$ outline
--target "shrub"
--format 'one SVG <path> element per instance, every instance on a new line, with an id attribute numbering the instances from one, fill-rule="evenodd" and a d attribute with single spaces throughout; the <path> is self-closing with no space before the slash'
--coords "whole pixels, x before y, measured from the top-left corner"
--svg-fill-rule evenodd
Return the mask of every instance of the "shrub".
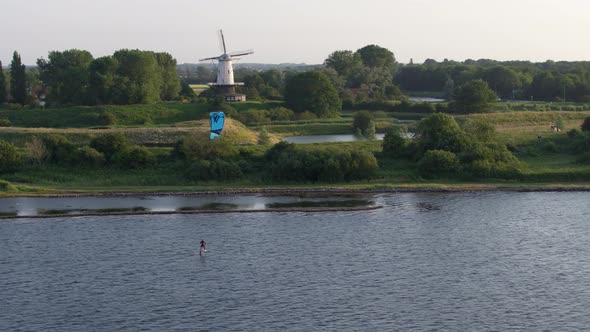
<path id="1" fill-rule="evenodd" d="M 578 157 L 576 160 L 577 163 L 584 164 L 590 164 L 590 152 L 585 152 L 578 156 Z"/>
<path id="2" fill-rule="evenodd" d="M 567 132 L 568 137 L 572 139 L 579 138 L 583 136 L 583 133 L 579 130 L 580 129 L 574 128 Z"/>
<path id="3" fill-rule="evenodd" d="M 240 178 L 243 174 L 242 170 L 239 163 L 232 161 L 228 161 L 220 159 L 216 159 L 212 160 L 200 160 L 188 162 L 185 168 L 185 175 L 188 179 L 209 181 L 213 180 L 231 180 Z"/>
<path id="4" fill-rule="evenodd" d="M 107 161 L 111 161 L 116 153 L 121 152 L 126 149 L 128 145 L 127 138 L 123 134 L 117 133 L 112 133 L 99 136 L 95 138 L 91 141 L 90 146 L 98 151 L 103 153 Z"/>
<path id="5" fill-rule="evenodd" d="M 105 158 L 104 154 L 89 146 L 85 146 L 78 149 L 78 159 L 81 164 L 85 166 L 96 167 L 101 165 L 105 163 Z"/>
<path id="6" fill-rule="evenodd" d="M 239 119 L 242 123 L 251 125 L 252 124 L 266 124 L 270 123 L 271 119 L 267 116 L 267 114 L 265 110 L 259 110 L 251 109 L 246 111 L 239 114 Z"/>
<path id="7" fill-rule="evenodd" d="M 581 126 L 581 130 L 584 131 L 590 131 L 590 117 L 586 117 L 583 122 Z"/>
<path id="8" fill-rule="evenodd" d="M 268 116 L 274 121 L 287 121 L 293 119 L 295 113 L 291 110 L 287 108 L 283 107 L 278 107 L 272 109 L 268 111 Z"/>
<path id="9" fill-rule="evenodd" d="M 11 192 L 17 191 L 17 188 L 9 182 L 4 180 L 0 180 L 0 191 L 4 191 Z"/>
<path id="10" fill-rule="evenodd" d="M 7 127 L 11 126 L 11 121 L 8 119 L 0 119 L 0 127 Z"/>
<path id="11" fill-rule="evenodd" d="M 144 147 L 135 145 L 136 146 L 129 146 L 122 150 L 117 152 L 113 157 L 113 161 L 121 167 L 126 168 L 134 169 L 146 167 L 154 162 L 154 158 L 152 153 L 148 149 Z"/>
<path id="12" fill-rule="evenodd" d="M 229 118 L 237 119 L 239 117 L 239 113 L 231 106 L 226 103 L 222 103 L 218 108 L 220 110 L 217 110 L 222 112 Z"/>
<path id="13" fill-rule="evenodd" d="M 421 175 L 427 178 L 431 178 L 448 176 L 454 173 L 458 170 L 459 162 L 456 155 L 453 152 L 441 150 L 428 150 L 418 162 L 418 170 Z"/>
<path id="14" fill-rule="evenodd" d="M 47 136 L 43 140 L 47 154 L 47 158 L 50 162 L 58 164 L 67 164 L 75 161 L 76 157 L 76 146 L 68 140 L 65 136 L 52 134 Z"/>
<path id="15" fill-rule="evenodd" d="M 238 155 L 237 149 L 228 141 L 221 137 L 216 140 L 203 139 L 198 133 L 191 133 L 180 142 L 176 144 L 179 154 L 184 156 L 188 160 L 202 160 L 225 159 L 232 158 Z"/>
<path id="16" fill-rule="evenodd" d="M 0 172 L 9 172 L 17 170 L 21 165 L 21 158 L 16 149 L 15 146 L 3 140 L 0 140 Z"/>
<path id="17" fill-rule="evenodd" d="M 28 152 L 28 156 L 32 162 L 36 163 L 40 163 L 45 162 L 49 155 L 46 146 L 41 138 L 34 136 L 31 141 L 26 143 L 25 146 Z"/>
<path id="18" fill-rule="evenodd" d="M 237 179 L 242 176 L 242 172 L 237 162 L 231 161 L 225 161 L 220 159 L 216 159 L 210 162 L 209 173 L 212 178 L 219 180 L 226 180 Z"/>
<path id="19" fill-rule="evenodd" d="M 296 120 L 314 120 L 318 118 L 317 115 L 308 111 L 304 111 L 306 112 L 296 114 L 295 117 Z"/>
<path id="20" fill-rule="evenodd" d="M 391 127 L 386 131 L 382 144 L 382 150 L 383 154 L 388 156 L 395 157 L 401 156 L 405 153 L 406 149 L 406 142 L 402 135 L 404 134 L 404 128 L 400 127 Z"/>
<path id="21" fill-rule="evenodd" d="M 454 152 L 459 152 L 469 144 L 468 138 L 466 134 L 458 125 L 451 115 L 440 113 L 435 113 L 422 120 L 418 124 L 418 144 L 422 151 L 433 150 L 444 150 Z"/>
<path id="22" fill-rule="evenodd" d="M 260 145 L 266 145 L 270 144 L 270 137 L 268 131 L 265 129 L 267 128 L 262 128 L 259 133 L 258 139 L 257 143 Z"/>
<path id="23" fill-rule="evenodd" d="M 366 111 L 355 112 L 353 119 L 353 129 L 362 136 L 370 139 L 374 138 L 375 134 L 375 129 L 374 116 L 370 112 Z"/>
<path id="24" fill-rule="evenodd" d="M 282 142 L 277 144 L 267 152 L 266 158 L 269 162 L 271 175 L 274 179 L 292 181 L 308 181 L 315 182 L 319 181 L 332 182 L 347 180 L 369 179 L 378 167 L 377 162 L 373 154 L 367 151 L 357 151 L 353 152 L 336 150 L 297 150 L 295 146 L 291 144 Z"/>
<path id="25" fill-rule="evenodd" d="M 115 115 L 113 113 L 107 112 L 102 112 L 98 117 L 98 121 L 100 125 L 107 126 L 114 125 L 117 123 L 117 119 Z"/>

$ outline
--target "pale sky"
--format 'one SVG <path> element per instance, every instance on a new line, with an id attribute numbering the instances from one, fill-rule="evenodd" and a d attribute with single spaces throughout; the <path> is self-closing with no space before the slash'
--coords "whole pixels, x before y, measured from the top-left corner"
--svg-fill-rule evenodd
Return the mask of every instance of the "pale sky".
<path id="1" fill-rule="evenodd" d="M 220 55 L 216 31 L 223 28 L 229 50 L 253 49 L 256 53 L 244 58 L 242 62 L 320 64 L 334 50 L 355 50 L 369 44 L 377 44 L 392 51 L 399 62 L 422 62 L 427 58 L 460 60 L 486 58 L 501 60 L 590 60 L 590 0 L 368 0 L 54 0 L 0 0 L 0 59 L 5 66 L 10 63 L 14 49 L 20 53 L 25 64 L 33 65 L 40 56 L 46 58 L 49 51 L 75 48 L 88 50 L 96 57 L 108 55 L 121 48 L 163 51 L 170 53 L 180 63 L 196 63 L 198 58 Z"/>

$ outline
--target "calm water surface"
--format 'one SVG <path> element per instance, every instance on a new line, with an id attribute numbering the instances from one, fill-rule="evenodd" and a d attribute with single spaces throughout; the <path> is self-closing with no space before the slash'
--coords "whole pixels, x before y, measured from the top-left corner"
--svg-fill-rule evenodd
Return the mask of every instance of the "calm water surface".
<path id="1" fill-rule="evenodd" d="M 384 205 L 383 209 L 364 212 L 133 216 L 0 220 L 0 331 L 395 331 L 578 331 L 587 330 L 590 323 L 590 193 L 463 193 L 459 194 L 399 194 L 366 196 L 370 199 Z M 205 257 L 197 255 L 199 239 L 206 239 L 209 251 Z"/>
<path id="2" fill-rule="evenodd" d="M 296 136 L 284 137 L 283 140 L 290 143 L 303 144 L 315 143 L 336 142 L 347 142 L 364 141 L 368 140 L 365 138 L 350 134 L 338 134 L 334 135 L 316 135 Z M 374 135 L 376 140 L 383 140 L 385 134 L 382 133 Z"/>

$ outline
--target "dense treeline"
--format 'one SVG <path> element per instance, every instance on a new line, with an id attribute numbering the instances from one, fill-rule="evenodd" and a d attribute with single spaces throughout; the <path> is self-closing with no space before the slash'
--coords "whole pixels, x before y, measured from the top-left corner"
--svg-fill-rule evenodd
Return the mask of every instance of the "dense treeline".
<path id="1" fill-rule="evenodd" d="M 37 60 L 41 81 L 48 89 L 47 102 L 61 105 L 135 104 L 153 103 L 163 100 L 172 100 L 178 97 L 181 88 L 176 69 L 176 61 L 169 53 L 158 53 L 149 51 L 131 50 L 124 49 L 116 52 L 111 56 L 107 56 L 94 59 L 89 52 L 82 50 L 69 50 L 61 52 L 55 51 L 49 53 L 48 60 L 42 59 Z"/>
<path id="2" fill-rule="evenodd" d="M 568 100 L 582 102 L 590 101 L 590 62 L 560 62 L 548 61 L 541 63 L 534 63 L 526 61 L 510 61 L 502 62 L 490 60 L 467 60 L 463 62 L 449 61 L 438 62 L 430 59 L 421 64 L 413 64 L 401 66 L 395 76 L 394 80 L 403 91 L 436 93 L 447 98 L 451 96 L 455 87 L 462 85 L 472 80 L 480 79 L 486 82 L 493 91 L 502 99 L 508 99 L 558 101 Z"/>

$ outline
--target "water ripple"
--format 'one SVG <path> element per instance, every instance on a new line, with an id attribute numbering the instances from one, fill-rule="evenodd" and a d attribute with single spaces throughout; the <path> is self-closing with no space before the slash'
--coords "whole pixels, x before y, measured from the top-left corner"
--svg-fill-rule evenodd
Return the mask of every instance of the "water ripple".
<path id="1" fill-rule="evenodd" d="M 123 216 L 9 220 L 0 224 L 0 331 L 111 331 L 116 330 L 173 331 L 440 331 L 584 331 L 590 325 L 587 310 L 590 305 L 590 248 L 587 244 L 590 237 L 588 193 L 490 193 L 378 195 L 375 199 L 384 209 L 362 212 L 195 215 Z M 209 252 L 203 258 L 198 255 L 198 241 L 207 239 Z"/>

